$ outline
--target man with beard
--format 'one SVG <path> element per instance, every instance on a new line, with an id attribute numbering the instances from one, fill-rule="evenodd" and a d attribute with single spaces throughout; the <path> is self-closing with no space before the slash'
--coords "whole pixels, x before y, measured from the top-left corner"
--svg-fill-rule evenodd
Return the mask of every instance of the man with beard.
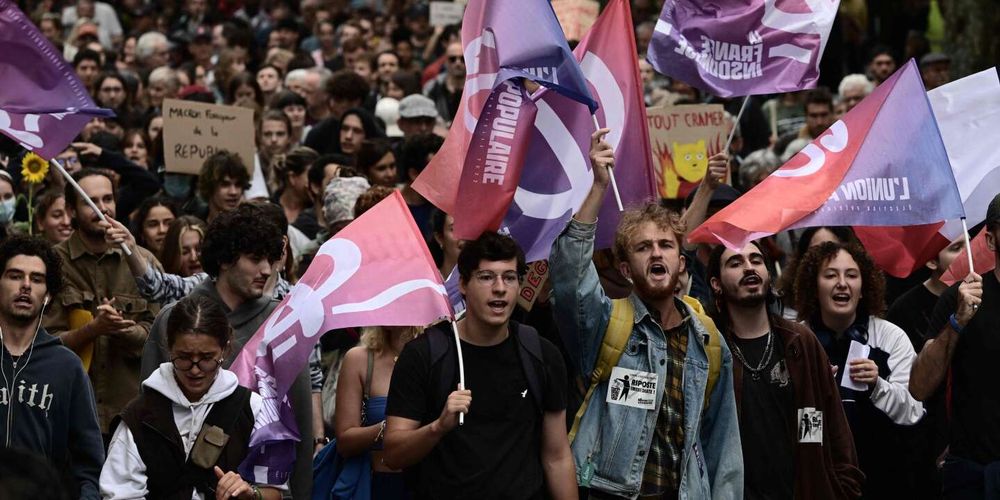
<path id="1" fill-rule="evenodd" d="M 147 302 L 139 293 L 121 248 L 108 243 L 104 236 L 109 223 L 103 222 L 70 184 L 65 189 L 66 206 L 76 230 L 68 239 L 53 248 L 63 261 L 62 274 L 65 287 L 50 301 L 44 324 L 51 333 L 59 337 L 66 346 L 84 356 L 92 354 L 89 373 L 95 394 L 101 431 L 108 437 L 110 421 L 138 394 L 141 379 L 138 375 L 141 355 L 151 324 L 160 305 Z M 85 168 L 72 175 L 83 191 L 109 220 L 116 217 L 117 188 L 107 171 Z M 141 253 L 144 260 L 162 270 L 160 264 L 151 253 L 139 246 L 132 251 Z"/>
<path id="2" fill-rule="evenodd" d="M 746 498 L 792 498 L 839 499 L 860 497 L 863 476 L 858 467 L 852 436 L 826 354 L 814 334 L 801 324 L 791 322 L 767 310 L 775 298 L 771 286 L 771 265 L 758 242 L 751 242 L 738 252 L 719 246 L 713 250 L 709 259 L 707 276 L 718 310 L 715 321 L 725 335 L 736 360 L 733 367 L 736 404 L 739 410 L 741 439 L 743 450 Z"/>
<path id="3" fill-rule="evenodd" d="M 988 207 L 986 216 L 987 246 L 995 255 L 996 267 L 982 277 L 972 271 L 963 281 L 952 286 L 942 293 L 933 312 L 927 331 L 928 339 L 912 367 L 909 389 L 914 398 L 925 402 L 947 378 L 944 386 L 950 403 L 949 428 L 950 432 L 949 449 L 941 469 L 943 492 L 947 498 L 994 498 L 1000 491 L 994 472 L 1000 463 L 1000 388 L 995 381 L 995 366 L 997 359 L 997 327 L 1000 323 L 1000 195 L 996 195 Z"/>
<path id="4" fill-rule="evenodd" d="M 27 451 L 43 457 L 57 470 L 61 471 L 67 489 L 73 498 L 99 499 L 98 479 L 104 457 L 100 431 L 94 409 L 94 396 L 79 358 L 39 326 L 42 312 L 62 285 L 59 258 L 43 239 L 16 235 L 0 244 L 0 339 L 3 347 L 0 357 L 0 371 L 3 385 L 0 389 L 0 416 L 7 424 L 0 427 L 0 441 L 3 447 Z"/>
<path id="5" fill-rule="evenodd" d="M 597 218 L 610 179 L 608 169 L 615 159 L 610 145 L 601 139 L 610 131 L 603 128 L 592 135 L 590 156 L 594 174 L 594 183 L 582 206 L 555 243 L 550 259 L 556 313 L 567 348 L 585 378 L 596 379 L 572 445 L 579 485 L 590 489 L 591 498 L 651 496 L 658 498 L 743 498 L 743 465 L 733 388 L 731 355 L 725 344 L 711 344 L 711 334 L 693 308 L 674 295 L 676 283 L 686 264 L 680 250 L 684 231 L 678 215 L 654 203 L 623 213 L 615 238 L 614 251 L 621 272 L 635 287 L 627 300 L 613 303 L 603 292 L 592 260 Z M 613 323 L 617 334 L 622 323 L 629 331 L 626 343 L 608 378 L 592 375 L 604 359 L 602 346 Z M 628 375 L 631 387 L 627 400 L 613 398 L 620 391 L 609 391 L 610 381 Z M 631 308 L 632 314 L 614 314 L 622 308 Z M 715 362 L 710 366 L 709 345 L 713 348 Z M 714 371 L 717 377 L 714 387 L 708 385 Z"/>

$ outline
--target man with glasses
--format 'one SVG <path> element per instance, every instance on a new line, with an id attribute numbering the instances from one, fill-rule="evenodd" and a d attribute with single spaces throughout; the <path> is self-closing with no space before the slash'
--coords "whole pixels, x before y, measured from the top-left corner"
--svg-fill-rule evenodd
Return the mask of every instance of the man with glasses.
<path id="1" fill-rule="evenodd" d="M 202 295 L 223 306 L 234 332 L 233 347 L 223 364 L 226 369 L 230 366 L 244 346 L 279 303 L 269 295 L 264 295 L 265 285 L 272 272 L 272 265 L 282 256 L 283 234 L 259 206 L 244 203 L 234 210 L 220 214 L 209 223 L 202 246 L 201 262 L 209 277 L 192 291 L 190 295 Z M 293 498 L 309 498 L 311 494 L 312 475 L 311 467 L 314 444 L 312 426 L 311 387 L 307 368 L 299 374 L 288 393 L 294 410 L 301 440 L 298 444 L 296 464 L 289 483 Z M 164 362 L 169 361 L 166 350 L 166 327 L 174 305 L 169 305 L 156 317 L 142 355 L 141 378 L 145 379 Z"/>
<path id="2" fill-rule="evenodd" d="M 520 289 L 520 280 L 526 270 L 523 253 L 513 238 L 488 232 L 466 244 L 459 256 L 460 289 L 467 304 L 466 316 L 456 324 L 461 347 L 459 353 L 449 324 L 434 327 L 405 346 L 394 368 L 388 396 L 384 454 L 384 463 L 394 469 L 411 468 L 415 499 L 455 497 L 457 491 L 465 498 L 489 498 L 532 499 L 544 497 L 546 487 L 551 498 L 576 498 L 577 491 L 565 424 L 566 392 L 566 371 L 559 350 L 533 329 L 510 321 Z M 460 382 L 459 372 L 464 364 L 464 387 Z"/>
<path id="3" fill-rule="evenodd" d="M 466 76 L 466 67 L 463 54 L 462 43 L 455 42 L 448 45 L 446 52 L 446 67 L 447 71 L 436 79 L 431 81 L 425 88 L 424 94 L 435 102 L 439 115 L 450 124 L 458 110 Z"/>

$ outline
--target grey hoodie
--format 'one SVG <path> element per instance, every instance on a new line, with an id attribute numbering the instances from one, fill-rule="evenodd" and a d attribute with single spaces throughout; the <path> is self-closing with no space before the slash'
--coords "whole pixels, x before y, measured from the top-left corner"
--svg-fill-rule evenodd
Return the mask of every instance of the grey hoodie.
<path id="1" fill-rule="evenodd" d="M 65 478 L 72 498 L 99 499 L 98 479 L 104 459 L 104 450 L 92 388 L 79 357 L 43 329 L 39 329 L 31 349 L 18 358 L 18 374 L 15 380 L 11 354 L 3 347 L 0 362 L 3 375 L 0 379 L 0 414 L 0 445 L 32 452 L 45 457 Z"/>
<path id="2" fill-rule="evenodd" d="M 313 443 L 311 387 L 308 366 L 304 366 L 289 391 L 289 398 L 296 416 L 296 421 L 301 440 L 298 445 L 296 462 L 289 482 L 292 498 L 310 498 L 312 485 L 312 460 L 314 448 Z M 192 291 L 191 295 L 203 295 L 216 302 L 227 312 L 227 317 L 234 330 L 234 340 L 231 352 L 223 367 L 228 369 L 245 344 L 266 320 L 280 302 L 270 297 L 262 297 L 253 301 L 243 303 L 235 310 L 229 310 L 216 289 L 214 280 L 206 279 Z M 154 320 L 143 352 L 140 376 L 144 381 L 163 363 L 169 361 L 166 348 L 166 326 L 173 304 L 163 308 Z"/>

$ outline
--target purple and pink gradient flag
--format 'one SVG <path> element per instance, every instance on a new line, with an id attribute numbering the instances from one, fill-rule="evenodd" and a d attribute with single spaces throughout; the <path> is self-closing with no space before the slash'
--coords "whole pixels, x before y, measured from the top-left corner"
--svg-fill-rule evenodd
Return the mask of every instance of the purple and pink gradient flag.
<path id="1" fill-rule="evenodd" d="M 719 0 L 711 3 L 698 0 L 666 0 L 648 49 L 648 60 L 657 71 L 715 95 L 726 97 L 789 92 L 815 87 L 819 74 L 819 65 L 839 4 L 839 0 Z"/>
<path id="2" fill-rule="evenodd" d="M 589 159 L 590 138 L 596 127 L 588 108 L 557 93 L 544 90 L 535 96 L 538 110 L 528 150 L 528 159 L 512 205 L 507 212 L 501 230 L 509 233 L 524 249 L 529 262 L 548 258 L 553 242 L 586 197 L 593 182 Z M 625 207 L 657 199 L 657 195 L 648 130 L 629 6 L 627 0 L 612 0 L 574 50 L 592 92 L 599 101 L 598 122 L 611 130 L 605 139 L 615 150 L 615 176 Z M 613 194 L 608 192 L 599 215 L 596 248 L 611 247 L 620 216 Z"/>
<path id="3" fill-rule="evenodd" d="M 236 373 L 241 384 L 258 392 L 264 399 L 264 412 L 270 419 L 252 432 L 249 455 L 240 468 L 240 474 L 266 484 L 282 484 L 288 477 L 295 459 L 295 443 L 300 439 L 287 393 L 296 377 L 305 368 L 310 353 L 323 333 L 334 329 L 364 326 L 422 326 L 452 315 L 446 290 L 422 237 L 400 193 L 396 191 L 354 221 L 324 244 L 301 279 L 244 347 L 230 369 Z"/>
<path id="4" fill-rule="evenodd" d="M 795 156 L 753 189 L 706 221 L 687 236 L 690 242 L 720 243 L 732 249 L 740 249 L 750 241 L 785 229 L 829 225 L 876 226 L 904 226 L 925 224 L 964 217 L 963 204 L 936 121 L 915 62 L 911 60 L 854 108 Z"/>
<path id="5" fill-rule="evenodd" d="M 512 79 L 529 79 L 596 110 L 597 105 L 587 86 L 580 67 L 569 48 L 550 4 L 547 0 L 471 0 L 466 8 L 462 28 L 462 40 L 467 74 L 460 105 L 444 144 L 413 184 L 414 189 L 439 208 L 455 217 L 457 231 L 465 237 L 477 237 L 484 227 L 474 226 L 483 220 L 499 222 L 508 206 L 502 204 L 507 192 L 517 186 L 522 165 L 510 161 L 491 166 L 491 172 L 504 171 L 503 183 L 482 183 L 476 197 L 460 194 L 459 186 L 472 142 L 485 139 L 481 134 L 494 132 L 496 127 L 478 127 L 482 113 L 500 113 L 495 104 L 490 110 L 484 110 L 491 95 L 497 92 L 505 92 L 504 83 Z M 504 144 L 513 150 L 507 158 L 523 156 L 519 151 L 525 144 Z M 491 214 L 475 221 L 463 221 L 463 217 L 485 211 Z M 472 163 L 485 165 L 487 158 L 473 151 Z M 520 118 L 516 129 L 530 124 L 526 118 Z M 532 104 L 522 101 L 519 110 Z"/>
<path id="6" fill-rule="evenodd" d="M 71 66 L 11 0 L 0 0 L 0 88 L 0 131 L 27 149 L 49 160 L 61 153 L 92 118 L 115 116 L 110 110 L 97 107 Z"/>

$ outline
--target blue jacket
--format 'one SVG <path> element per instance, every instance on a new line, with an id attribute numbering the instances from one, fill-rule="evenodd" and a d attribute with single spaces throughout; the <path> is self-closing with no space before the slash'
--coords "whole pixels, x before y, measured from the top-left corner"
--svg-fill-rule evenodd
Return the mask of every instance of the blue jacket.
<path id="1" fill-rule="evenodd" d="M 618 495 L 635 498 L 639 493 L 644 469 L 665 387 L 667 343 L 663 330 L 634 292 L 629 298 L 635 308 L 633 331 L 617 366 L 656 374 L 658 383 L 654 409 L 648 410 L 606 403 L 609 383 L 604 381 L 594 392 L 572 445 L 579 485 Z M 708 375 L 708 360 L 704 345 L 708 333 L 687 306 L 689 319 L 687 356 L 683 370 L 684 418 L 684 446 L 681 463 L 680 499 L 743 499 L 743 462 L 732 376 L 732 357 L 724 341 L 719 378 L 703 415 L 703 405 Z M 611 313 L 611 300 L 603 293 L 592 258 L 596 225 L 572 221 L 556 241 L 549 259 L 557 319 L 567 347 L 587 381 L 594 368 Z"/>

